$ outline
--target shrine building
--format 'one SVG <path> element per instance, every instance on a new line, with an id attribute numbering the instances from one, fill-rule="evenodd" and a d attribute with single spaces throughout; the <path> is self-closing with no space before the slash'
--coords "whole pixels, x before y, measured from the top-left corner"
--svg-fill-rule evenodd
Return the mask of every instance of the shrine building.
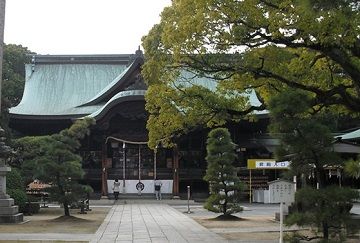
<path id="1" fill-rule="evenodd" d="M 122 183 L 123 193 L 138 193 L 140 188 L 141 193 L 153 193 L 154 188 L 153 183 L 155 178 L 162 180 L 163 186 L 162 192 L 175 196 L 185 192 L 187 185 L 191 186 L 193 193 L 207 193 L 208 185 L 203 179 L 206 169 L 206 141 L 208 130 L 202 129 L 183 136 L 179 139 L 176 147 L 171 149 L 158 147 L 155 152 L 147 146 L 148 136 L 146 125 L 148 114 L 145 109 L 145 101 L 144 97 L 147 87 L 141 75 L 141 67 L 144 62 L 144 56 L 139 49 L 135 54 L 107 55 L 34 55 L 30 64 L 26 64 L 26 79 L 24 93 L 21 101 L 17 106 L 10 109 L 10 127 L 20 136 L 53 134 L 71 126 L 74 120 L 89 116 L 96 120 L 96 124 L 91 129 L 91 134 L 83 141 L 79 152 L 83 159 L 83 168 L 85 172 L 84 182 L 92 186 L 95 192 L 104 195 L 111 193 L 111 186 L 114 179 L 119 179 Z M 265 136 L 269 122 L 268 113 L 258 113 L 256 121 L 245 120 L 227 125 L 233 140 L 238 146 L 236 150 L 238 157 L 235 165 L 238 169 L 238 174 L 243 181 L 249 181 L 248 159 L 271 159 L 273 155 L 274 144 L 272 139 Z M 267 187 L 267 182 L 276 179 L 283 168 L 276 170 L 264 170 L 269 168 L 259 168 L 262 170 L 253 170 L 252 178 L 253 187 Z M 254 92 L 249 97 L 254 104 L 259 103 Z M 200 82 L 212 82 L 203 78 Z"/>

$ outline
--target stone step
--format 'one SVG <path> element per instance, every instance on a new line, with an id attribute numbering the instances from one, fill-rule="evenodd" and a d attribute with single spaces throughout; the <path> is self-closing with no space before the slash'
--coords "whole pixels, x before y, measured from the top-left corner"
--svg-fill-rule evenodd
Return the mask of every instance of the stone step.
<path id="1" fill-rule="evenodd" d="M 0 199 L 0 207 L 9 207 L 14 205 L 14 199 L 10 198 L 8 199 Z"/>
<path id="2" fill-rule="evenodd" d="M 23 222 L 23 214 L 21 213 L 16 213 L 18 214 L 10 215 L 0 215 L 0 224 L 3 223 L 18 223 Z"/>
<path id="3" fill-rule="evenodd" d="M 18 206 L 11 206 L 9 207 L 0 207 L 0 217 L 4 215 L 14 215 L 18 213 Z"/>

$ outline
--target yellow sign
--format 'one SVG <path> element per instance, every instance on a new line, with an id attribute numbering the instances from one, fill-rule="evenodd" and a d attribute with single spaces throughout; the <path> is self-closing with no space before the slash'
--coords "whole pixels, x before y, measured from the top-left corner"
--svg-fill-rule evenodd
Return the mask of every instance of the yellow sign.
<path id="1" fill-rule="evenodd" d="M 288 161 L 283 161 L 277 162 L 273 159 L 248 159 L 247 164 L 247 168 L 250 169 L 288 169 L 290 164 L 290 162 Z"/>

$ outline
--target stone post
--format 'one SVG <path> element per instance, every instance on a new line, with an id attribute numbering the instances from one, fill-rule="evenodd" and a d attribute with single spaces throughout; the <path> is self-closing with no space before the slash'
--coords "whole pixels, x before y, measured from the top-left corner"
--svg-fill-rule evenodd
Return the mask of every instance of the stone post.
<path id="1" fill-rule="evenodd" d="M 12 170 L 9 167 L 5 166 L 4 160 L 2 159 L 0 159 L 0 200 L 3 199 L 8 199 L 9 197 L 10 196 L 6 194 L 6 173 Z"/>

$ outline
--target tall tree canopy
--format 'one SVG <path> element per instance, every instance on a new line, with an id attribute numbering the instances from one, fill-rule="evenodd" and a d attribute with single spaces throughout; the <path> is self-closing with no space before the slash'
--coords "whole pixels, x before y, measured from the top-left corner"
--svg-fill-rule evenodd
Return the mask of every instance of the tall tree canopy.
<path id="1" fill-rule="evenodd" d="M 8 120 L 8 110 L 9 108 L 17 105 L 21 100 L 24 88 L 25 80 L 25 64 L 30 62 L 30 54 L 35 54 L 27 49 L 27 48 L 20 45 L 12 44 L 5 44 L 3 52 L 3 65 L 2 80 L 1 111 L 1 124 L 9 137 Z"/>
<path id="2" fill-rule="evenodd" d="M 320 109 L 325 106 L 336 106 L 341 109 L 358 113 L 360 109 L 360 4 L 357 0 L 320 1 L 316 0 L 195 0 L 173 0 L 171 6 L 164 9 L 161 16 L 161 22 L 153 27 L 143 41 L 147 61 L 143 70 L 143 74 L 150 85 L 147 99 L 150 116 L 148 127 L 150 131 L 150 145 L 154 145 L 157 140 L 188 129 L 195 124 L 208 124 L 221 123 L 228 119 L 238 119 L 249 111 L 265 108 L 269 97 L 287 87 L 298 88 L 307 92 L 315 109 Z M 218 81 L 217 89 L 208 89 L 191 85 L 178 85 L 178 76 L 186 70 L 196 76 L 209 76 Z M 250 107 L 245 98 L 239 95 L 249 89 L 255 89 L 264 104 L 257 108 Z M 167 123 L 172 125 L 162 129 Z"/>
<path id="3" fill-rule="evenodd" d="M 306 92 L 292 89 L 288 89 L 269 100 L 269 107 L 271 120 L 270 129 L 272 136 L 279 139 L 280 143 L 277 149 L 276 154 L 277 159 L 291 159 L 290 172 L 302 179 L 301 189 L 296 192 L 293 210 L 287 219 L 287 223 L 291 225 L 296 224 L 301 226 L 308 225 L 317 227 L 321 234 L 316 233 L 313 237 L 297 235 L 299 239 L 308 240 L 322 238 L 327 239 L 331 238 L 336 239 L 350 232 L 350 229 L 356 229 L 350 219 L 350 210 L 352 204 L 359 196 L 357 191 L 335 185 L 329 187 L 330 182 L 327 176 L 329 168 L 339 168 L 343 166 L 344 162 L 333 149 L 333 136 L 331 133 L 330 126 L 333 121 L 323 113 L 312 114 L 311 103 L 311 98 Z M 317 182 L 317 187 L 305 187 L 304 182 L 311 177 Z"/>
<path id="4" fill-rule="evenodd" d="M 273 137 L 278 138 L 280 142 L 276 152 L 276 157 L 281 160 L 291 159 L 291 172 L 295 175 L 314 176 L 320 188 L 325 187 L 326 183 L 326 168 L 333 166 L 338 167 L 342 166 L 344 161 L 333 151 L 333 136 L 328 125 L 332 121 L 328 121 L 327 117 L 323 117 L 323 113 L 318 113 L 314 115 L 310 115 L 311 111 L 310 98 L 306 93 L 291 89 L 288 89 L 270 100 L 269 104 L 271 123 L 269 127 Z"/>
<path id="5" fill-rule="evenodd" d="M 30 54 L 35 54 L 26 48 L 20 45 L 12 44 L 5 44 L 4 47 L 3 73 L 3 88 L 2 92 L 3 96 L 3 100 L 5 100 L 5 104 L 6 108 L 8 108 L 16 105 L 20 102 L 22 95 L 24 87 L 25 77 L 25 64 L 30 62 Z"/>

